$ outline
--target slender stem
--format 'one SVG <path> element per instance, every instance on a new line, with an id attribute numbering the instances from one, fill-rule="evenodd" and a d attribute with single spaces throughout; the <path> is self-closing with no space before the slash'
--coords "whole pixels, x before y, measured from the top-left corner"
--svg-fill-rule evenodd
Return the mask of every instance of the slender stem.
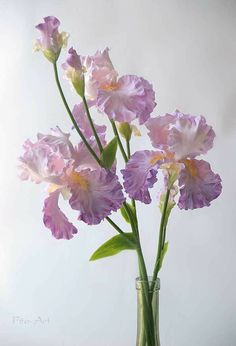
<path id="1" fill-rule="evenodd" d="M 152 285 L 151 290 L 152 291 L 155 284 L 155 281 L 157 277 L 158 273 L 160 269 L 160 262 L 161 254 L 163 247 L 163 240 L 165 236 L 166 216 L 167 209 L 170 193 L 170 189 L 167 189 L 162 214 L 160 226 L 159 235 L 158 246 L 158 250 L 153 273 Z"/>
<path id="2" fill-rule="evenodd" d="M 113 220 L 108 217 L 106 217 L 106 219 L 111 225 L 119 234 L 125 238 L 126 238 L 126 241 L 130 243 L 132 246 L 133 244 L 133 243 L 126 234 L 127 233 L 123 232 L 117 224 L 113 222 Z"/>
<path id="3" fill-rule="evenodd" d="M 119 135 L 118 131 L 116 127 L 116 125 L 113 119 L 110 119 L 110 120 L 113 130 L 114 133 L 117 138 L 119 147 L 125 162 L 129 161 L 128 160 L 128 158 L 123 146 Z"/>
<path id="4" fill-rule="evenodd" d="M 106 217 L 106 220 L 116 229 L 118 233 L 123 234 L 124 234 L 126 233 L 122 231 L 119 226 L 115 224 L 112 220 L 112 219 L 109 218 L 111 217 Z"/>
<path id="5" fill-rule="evenodd" d="M 88 150 L 97 162 L 101 165 L 101 162 L 99 158 L 92 148 L 90 146 L 83 134 L 78 126 L 70 109 L 67 102 L 62 89 L 61 86 L 58 75 L 57 64 L 55 63 L 53 64 L 54 70 L 55 78 L 58 89 L 63 102 L 69 116 L 76 130 L 86 146 Z"/>
<path id="6" fill-rule="evenodd" d="M 96 130 L 92 119 L 91 116 L 87 102 L 85 96 L 82 97 L 82 98 L 86 113 L 91 127 L 94 134 L 94 136 L 96 140 L 100 153 L 102 153 L 103 149 L 103 146 L 102 145 L 99 137 Z"/>
<path id="7" fill-rule="evenodd" d="M 130 147 L 130 140 L 126 139 L 126 146 L 128 159 L 130 159 L 131 154 Z"/>
<path id="8" fill-rule="evenodd" d="M 138 257 L 139 263 L 140 276 L 143 282 L 143 301 L 144 305 L 145 323 L 145 333 L 147 341 L 149 346 L 155 346 L 155 343 L 153 339 L 154 335 L 154 322 L 153 317 L 152 306 L 149 291 L 149 282 L 145 263 L 139 238 L 138 225 L 136 221 L 136 214 L 134 219 L 133 216 L 126 204 L 124 202 L 124 207 L 129 217 L 133 234 L 136 236 L 137 243 L 137 247 L 136 249 Z"/>

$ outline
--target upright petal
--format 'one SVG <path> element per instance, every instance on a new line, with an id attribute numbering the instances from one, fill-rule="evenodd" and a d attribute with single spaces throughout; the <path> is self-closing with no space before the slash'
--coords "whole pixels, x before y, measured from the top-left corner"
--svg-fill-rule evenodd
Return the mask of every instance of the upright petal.
<path id="1" fill-rule="evenodd" d="M 86 138 L 87 139 L 94 139 L 94 135 L 86 114 L 83 102 L 79 104 L 75 105 L 72 112 L 75 119 L 80 129 Z M 105 140 L 106 125 L 100 125 L 94 124 L 97 132 L 102 142 L 106 141 Z M 96 103 L 94 101 L 88 101 L 88 106 L 91 107 Z"/>
<path id="2" fill-rule="evenodd" d="M 99 50 L 92 56 L 87 56 L 82 58 L 82 62 L 84 67 L 85 72 L 84 76 L 85 78 L 85 94 L 88 99 L 92 100 L 96 100 L 97 97 L 98 89 L 104 86 L 112 84 L 116 82 L 118 74 L 114 68 L 114 67 L 109 56 L 109 49 L 107 48 L 101 51 Z"/>
<path id="3" fill-rule="evenodd" d="M 177 118 L 175 123 L 170 127 L 168 142 L 170 151 L 175 152 L 175 159 L 178 160 L 186 158 L 193 158 L 199 155 L 207 153 L 207 151 L 213 147 L 213 143 L 215 134 L 211 126 L 207 125 L 206 120 L 203 116 L 195 116 L 179 113 L 181 112 L 176 111 Z"/>
<path id="4" fill-rule="evenodd" d="M 79 211 L 79 219 L 90 225 L 99 223 L 107 216 L 111 214 L 111 212 L 119 209 L 125 200 L 122 190 L 122 187 L 118 180 L 117 176 L 111 172 L 104 169 L 99 169 L 91 171 L 90 168 L 79 172 L 73 172 L 68 179 L 69 185 L 71 189 L 71 197 L 69 201 L 72 208 Z"/>
<path id="5" fill-rule="evenodd" d="M 73 238 L 73 235 L 77 233 L 77 229 L 76 228 L 73 224 L 68 221 L 68 219 L 60 209 L 58 205 L 58 201 L 60 193 L 60 190 L 55 190 L 57 191 L 52 192 L 45 200 L 43 211 L 44 214 L 43 219 L 45 226 L 51 230 L 53 236 L 57 239 L 69 239 Z"/>
<path id="6" fill-rule="evenodd" d="M 65 159 L 69 159 L 72 157 L 74 149 L 72 144 L 69 139 L 70 135 L 69 133 L 65 133 L 58 127 L 60 126 L 56 126 L 56 128 L 52 128 L 50 134 L 44 134 L 38 133 L 37 137 L 40 143 L 40 145 L 47 145 L 52 150 L 57 153 L 59 152 Z"/>
<path id="7" fill-rule="evenodd" d="M 163 149 L 165 150 L 169 148 L 169 142 L 168 142 L 170 127 L 176 120 L 176 116 L 171 114 L 166 114 L 166 115 L 153 118 L 151 118 L 146 122 L 145 126 L 148 128 L 149 132 L 148 134 L 151 140 L 153 147 L 159 149 Z"/>
<path id="8" fill-rule="evenodd" d="M 74 166 L 78 171 L 83 170 L 88 168 L 92 170 L 101 168 L 100 167 L 100 166 L 88 150 L 85 144 L 81 141 L 81 143 L 80 141 L 76 147 L 75 145 L 75 152 L 73 157 L 74 161 Z M 91 148 L 95 151 L 98 156 L 99 154 L 99 150 L 96 141 L 92 139 L 91 138 L 88 142 Z"/>
<path id="9" fill-rule="evenodd" d="M 151 151 L 145 150 L 143 151 L 138 151 L 132 155 L 130 159 L 126 165 L 125 169 L 121 171 L 123 175 L 125 191 L 128 193 L 129 197 L 142 202 L 148 205 L 151 201 L 149 190 L 154 184 L 157 180 L 156 176 L 158 168 L 164 160 L 163 153 L 158 151 Z"/>
<path id="10" fill-rule="evenodd" d="M 179 181 L 180 191 L 180 196 L 178 204 L 179 208 L 184 210 L 190 209 L 201 208 L 205 206 L 209 206 L 211 201 L 217 198 L 220 194 L 222 190 L 221 180 L 220 176 L 212 171 L 209 163 L 203 160 L 190 159 L 192 160 L 184 160 L 185 167 L 180 173 Z"/>
<path id="11" fill-rule="evenodd" d="M 152 85 L 144 79 L 133 75 L 125 75 L 118 80 L 118 82 L 108 85 L 98 90 L 97 105 L 99 110 L 107 115 L 111 119 L 113 119 L 119 122 L 127 122 L 129 123 L 136 118 L 138 118 L 141 125 L 149 118 L 151 113 L 156 105 L 155 100 L 155 94 L 153 90 Z"/>

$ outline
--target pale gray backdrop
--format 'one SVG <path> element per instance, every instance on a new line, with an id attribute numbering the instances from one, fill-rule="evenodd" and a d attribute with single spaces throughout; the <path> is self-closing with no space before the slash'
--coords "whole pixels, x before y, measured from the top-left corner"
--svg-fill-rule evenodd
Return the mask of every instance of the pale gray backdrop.
<path id="1" fill-rule="evenodd" d="M 37 34 L 33 27 L 46 15 L 54 15 L 61 19 L 62 29 L 71 33 L 69 45 L 74 45 L 81 54 L 91 54 L 107 46 L 111 47 L 111 58 L 120 75 L 128 73 L 142 76 L 154 84 L 158 106 L 154 114 L 162 114 L 177 109 L 195 114 L 204 114 L 217 133 L 214 149 L 207 155 L 214 170 L 221 174 L 224 186 L 222 196 L 208 208 L 186 212 L 175 209 L 168 229 L 169 249 L 161 276 L 161 337 L 163 346 L 236 346 L 236 278 L 235 181 L 236 177 L 235 158 L 236 113 L 235 109 L 236 75 L 236 1 L 146 0 L 72 0 L 64 1 L 0 0 L 1 51 L 0 58 L 0 77 L 1 123 L 0 142 L 1 153 L 0 206 L 1 215 L 0 252 L 0 345 L 8 346 L 134 346 L 136 329 L 136 294 L 133 282 L 138 272 L 135 253 L 125 252 L 113 258 L 91 263 L 87 259 L 97 247 L 114 233 L 106 222 L 92 229 L 82 223 L 78 224 L 79 232 L 72 241 L 56 241 L 43 225 L 41 212 L 46 187 L 20 182 L 17 177 L 16 158 L 21 152 L 21 145 L 26 138 L 34 140 L 37 132 L 47 133 L 50 127 L 58 125 L 67 132 L 71 126 L 55 87 L 51 64 L 45 60 L 41 54 L 32 54 L 32 43 Z M 159 214 L 155 203 L 151 206 L 139 206 L 142 238 L 149 271 L 154 260 Z M 79 100 L 64 80 L 64 86 L 71 106 Z M 143 137 L 135 143 L 136 148 L 150 147 L 147 137 Z M 68 210 L 68 215 L 76 223 L 76 214 Z M 97 120 L 102 121 L 101 116 L 95 115 Z M 118 222 L 125 226 L 122 220 L 117 217 Z"/>

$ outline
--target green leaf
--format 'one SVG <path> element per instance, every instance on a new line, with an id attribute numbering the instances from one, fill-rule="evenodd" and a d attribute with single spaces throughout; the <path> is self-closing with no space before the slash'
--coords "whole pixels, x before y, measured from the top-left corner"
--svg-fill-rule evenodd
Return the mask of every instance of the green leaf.
<path id="1" fill-rule="evenodd" d="M 90 259 L 90 261 L 92 261 L 111 256 L 115 255 L 124 250 L 135 250 L 136 248 L 136 244 L 134 236 L 132 233 L 125 233 L 125 236 L 121 234 L 119 234 L 110 239 L 99 247 L 93 254 Z"/>
<path id="2" fill-rule="evenodd" d="M 120 209 L 121 213 L 123 217 L 127 223 L 130 223 L 130 219 L 125 207 L 123 205 Z M 132 215 L 134 216 L 135 211 L 133 206 L 131 204 L 127 203 L 126 204 L 126 205 Z"/>
<path id="3" fill-rule="evenodd" d="M 159 269 L 160 270 L 162 266 L 164 258 L 167 252 L 169 244 L 169 242 L 166 242 L 163 247 L 160 258 L 160 262 Z"/>
<path id="4" fill-rule="evenodd" d="M 112 166 L 115 160 L 117 148 L 117 137 L 114 137 L 107 145 L 104 149 L 101 156 L 101 160 L 103 165 L 103 167 L 110 169 Z"/>

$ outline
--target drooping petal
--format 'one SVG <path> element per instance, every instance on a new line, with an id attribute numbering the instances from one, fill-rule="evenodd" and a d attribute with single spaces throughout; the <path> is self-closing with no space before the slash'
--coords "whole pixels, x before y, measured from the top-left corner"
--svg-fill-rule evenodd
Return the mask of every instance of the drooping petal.
<path id="1" fill-rule="evenodd" d="M 111 84 L 98 90 L 97 105 L 98 109 L 102 112 L 106 114 L 110 119 L 113 119 L 119 122 L 127 122 L 129 123 L 136 118 L 138 118 L 141 125 L 149 118 L 151 113 L 156 105 L 155 100 L 155 94 L 153 90 L 152 86 L 149 82 L 142 78 L 132 75 L 125 75 L 119 79 L 116 83 Z"/>
<path id="2" fill-rule="evenodd" d="M 69 201 L 72 208 L 79 211 L 79 219 L 90 225 L 99 223 L 107 216 L 111 214 L 111 212 L 119 209 L 125 200 L 122 190 L 122 187 L 118 180 L 117 176 L 110 171 L 103 169 L 91 170 L 87 169 L 79 172 L 73 172 L 68 179 L 71 190 L 71 197 Z"/>
<path id="3" fill-rule="evenodd" d="M 154 184 L 157 180 L 156 175 L 159 167 L 163 161 L 164 158 L 162 152 L 156 151 L 151 151 L 146 150 L 142 151 L 138 151 L 132 155 L 130 159 L 126 165 L 125 169 L 121 171 L 123 175 L 125 191 L 127 192 L 130 198 L 144 202 L 146 204 L 150 204 L 151 200 L 149 189 L 153 187 Z"/>
<path id="4" fill-rule="evenodd" d="M 176 115 L 167 114 L 166 115 L 153 118 L 151 118 L 146 122 L 145 126 L 149 129 L 149 133 L 148 134 L 151 140 L 152 144 L 154 148 L 161 149 L 165 150 L 169 148 L 169 142 L 168 142 L 170 126 L 172 124 L 176 121 Z"/>
<path id="5" fill-rule="evenodd" d="M 220 194 L 222 190 L 221 180 L 220 176 L 212 171 L 209 163 L 203 160 L 190 159 L 192 160 L 184 160 L 185 167 L 180 173 L 179 181 L 180 191 L 180 196 L 178 204 L 179 208 L 184 210 L 190 209 L 201 208 L 205 206 L 209 206 L 211 201 L 217 198 Z"/>
<path id="6" fill-rule="evenodd" d="M 94 139 L 94 135 L 86 114 L 85 109 L 83 102 L 82 103 L 75 105 L 72 112 L 75 119 L 80 129 L 86 138 L 87 139 Z M 106 141 L 105 140 L 106 125 L 100 125 L 94 124 L 96 130 L 102 142 Z M 91 107 L 96 103 L 94 101 L 88 101 L 88 106 Z"/>
<path id="7" fill-rule="evenodd" d="M 46 58 L 50 61 L 54 63 L 58 58 L 61 48 L 66 45 L 68 37 L 69 36 L 65 32 L 59 33 L 58 30 L 60 23 L 60 22 L 56 17 L 52 16 L 49 16 L 44 18 L 44 22 L 37 25 L 36 28 L 40 31 L 41 35 L 41 38 L 36 41 L 35 50 L 41 50 L 44 54 Z"/>
<path id="8" fill-rule="evenodd" d="M 52 192 L 45 200 L 43 211 L 44 214 L 43 219 L 45 226 L 51 230 L 53 236 L 57 239 L 69 239 L 73 238 L 73 235 L 77 233 L 77 229 L 76 228 L 73 224 L 68 221 L 68 219 L 65 215 L 60 209 L 58 205 L 58 201 L 60 193 L 60 190 L 55 190 L 57 191 Z"/>
<path id="9" fill-rule="evenodd" d="M 98 91 L 99 88 L 115 83 L 117 78 L 118 74 L 114 68 L 109 56 L 109 49 L 107 48 L 101 51 L 98 50 L 93 56 L 87 56 L 82 58 L 82 63 L 84 67 L 85 72 L 84 76 L 85 78 L 85 94 L 88 99 L 92 100 L 96 100 Z"/>
<path id="10" fill-rule="evenodd" d="M 186 158 L 193 158 L 199 155 L 207 153 L 207 151 L 213 147 L 213 143 L 215 134 L 211 126 L 207 125 L 206 120 L 203 116 L 195 116 L 179 113 L 181 112 L 176 111 L 177 118 L 175 123 L 171 127 L 169 133 L 168 142 L 170 151 L 175 154 L 175 159 L 178 160 Z"/>

